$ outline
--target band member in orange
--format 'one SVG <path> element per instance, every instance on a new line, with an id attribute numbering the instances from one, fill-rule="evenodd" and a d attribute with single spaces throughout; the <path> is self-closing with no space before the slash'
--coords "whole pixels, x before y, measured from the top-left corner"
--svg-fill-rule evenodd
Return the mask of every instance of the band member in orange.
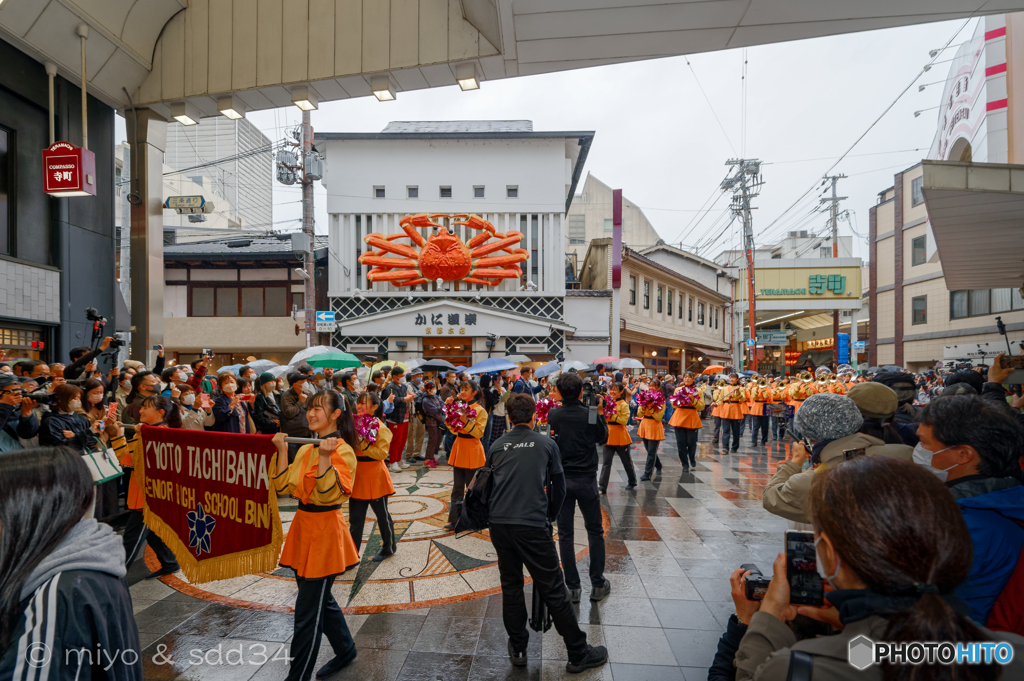
<path id="1" fill-rule="evenodd" d="M 482 404 L 480 388 L 476 382 L 465 381 L 460 384 L 459 399 L 476 412 L 475 417 L 461 419 L 462 426 L 456 432 L 456 438 L 447 462 L 453 467 L 453 487 L 450 501 L 449 522 L 445 529 L 453 529 L 457 520 L 456 505 L 464 499 L 465 492 L 477 469 L 485 465 L 486 453 L 481 443 L 486 427 L 488 415 Z M 454 396 L 446 399 L 446 405 L 454 402 Z"/>
<path id="2" fill-rule="evenodd" d="M 618 456 L 627 474 L 627 490 L 634 489 L 637 485 L 635 469 L 630 455 L 631 437 L 627 430 L 630 410 L 627 402 L 623 399 L 625 390 L 622 382 L 615 382 L 609 389 L 609 395 L 616 405 L 616 415 L 606 418 L 608 425 L 609 435 L 604 447 L 603 463 L 599 479 L 599 490 L 602 494 L 606 494 L 611 474 L 611 467 L 615 457 Z"/>
<path id="3" fill-rule="evenodd" d="M 636 414 L 641 420 L 638 430 L 638 434 L 644 444 L 647 454 L 645 470 L 639 481 L 649 481 L 656 470 L 659 475 L 663 467 L 657 453 L 661 441 L 665 439 L 664 430 L 662 421 L 665 413 L 665 403 L 660 408 L 653 410 L 643 407 L 639 407 Z M 651 381 L 649 390 L 661 391 L 661 382 L 655 379 Z"/>
<path id="4" fill-rule="evenodd" d="M 721 403 L 720 414 L 722 420 L 723 438 L 723 449 L 728 451 L 730 447 L 730 435 L 732 440 L 732 452 L 737 453 L 740 443 L 740 437 L 744 416 L 741 404 L 745 400 L 744 390 L 739 384 L 738 374 L 733 373 L 729 375 L 728 384 L 721 389 L 719 399 Z"/>
<path id="5" fill-rule="evenodd" d="M 376 517 L 382 541 L 380 552 L 372 559 L 376 563 L 394 555 L 397 549 L 394 531 L 394 524 L 387 508 L 388 497 L 396 493 L 385 461 L 388 457 L 392 433 L 382 421 L 374 416 L 378 408 L 378 397 L 372 393 L 362 393 L 357 400 L 357 414 L 374 417 L 378 427 L 375 441 L 371 443 L 367 437 L 360 436 L 357 458 L 356 475 L 349 504 L 349 516 L 351 535 L 358 551 L 361 544 L 367 508 L 371 507 Z"/>
<path id="6" fill-rule="evenodd" d="M 342 505 L 350 496 L 357 464 L 355 452 L 359 445 L 352 416 L 344 397 L 334 390 L 320 391 L 310 399 L 306 414 L 310 430 L 322 440 L 318 445 L 302 445 L 292 463 L 288 464 L 288 449 L 283 432 L 272 438 L 278 450 L 272 470 L 277 473 L 272 482 L 277 494 L 292 494 L 300 502 L 289 530 L 279 563 L 295 570 L 298 589 L 295 607 L 294 630 L 287 681 L 307 681 L 318 656 L 322 636 L 326 635 L 336 656 L 315 673 L 319 680 L 331 676 L 356 659 L 356 647 L 342 612 L 334 598 L 331 589 L 336 577 L 358 562 L 358 553 L 342 512 Z"/>
<path id="7" fill-rule="evenodd" d="M 692 468 L 696 468 L 697 437 L 702 424 L 698 413 L 704 409 L 704 401 L 703 392 L 694 385 L 695 375 L 691 372 L 685 372 L 683 379 L 683 384 L 676 389 L 673 396 L 678 404 L 684 406 L 676 406 L 669 423 L 675 430 L 678 454 L 682 465 L 682 472 L 688 472 Z"/>

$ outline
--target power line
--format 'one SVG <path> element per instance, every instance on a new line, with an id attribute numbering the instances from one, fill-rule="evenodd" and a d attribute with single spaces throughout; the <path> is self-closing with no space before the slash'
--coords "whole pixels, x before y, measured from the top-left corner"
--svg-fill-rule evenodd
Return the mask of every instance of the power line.
<path id="1" fill-rule="evenodd" d="M 684 55 L 684 59 L 692 74 L 698 86 L 718 124 L 733 152 L 735 155 L 736 151 L 735 148 L 715 110 L 701 84 L 691 63 L 686 55 Z"/>

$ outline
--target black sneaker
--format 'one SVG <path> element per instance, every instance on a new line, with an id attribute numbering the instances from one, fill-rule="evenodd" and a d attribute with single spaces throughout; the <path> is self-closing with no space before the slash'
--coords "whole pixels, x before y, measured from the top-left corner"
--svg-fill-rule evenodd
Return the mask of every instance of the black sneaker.
<path id="1" fill-rule="evenodd" d="M 166 566 L 145 576 L 145 579 L 150 579 L 157 578 L 163 576 L 170 575 L 180 570 L 180 566 L 176 564 L 171 566 Z"/>
<path id="2" fill-rule="evenodd" d="M 338 673 L 344 668 L 350 664 L 356 659 L 357 654 L 354 650 L 352 655 L 345 659 L 339 657 L 335 657 L 328 662 L 316 672 L 315 678 L 319 681 L 324 680 Z"/>
<path id="3" fill-rule="evenodd" d="M 599 667 L 607 663 L 608 659 L 607 649 L 603 646 L 588 646 L 585 654 L 577 663 L 567 662 L 565 670 L 569 673 L 579 673 L 589 669 Z"/>
<path id="4" fill-rule="evenodd" d="M 388 552 L 383 552 L 379 553 L 372 558 L 372 562 L 381 562 L 394 555 L 394 551 Z"/>
<path id="5" fill-rule="evenodd" d="M 611 592 L 612 585 L 609 580 L 605 579 L 603 586 L 593 588 L 591 593 L 590 600 L 596 602 L 601 600 Z"/>
<path id="6" fill-rule="evenodd" d="M 651 477 L 645 474 L 646 475 L 641 476 L 640 481 L 650 481 L 651 479 Z"/>
<path id="7" fill-rule="evenodd" d="M 514 651 L 511 641 L 509 641 L 507 646 L 510 662 L 515 666 L 522 667 L 527 665 L 527 657 L 525 651 L 519 652 Z"/>
<path id="8" fill-rule="evenodd" d="M 626 490 L 631 490 L 636 488 L 637 487 L 637 483 L 638 482 L 634 481 L 633 482 L 629 482 L 625 487 Z"/>
<path id="9" fill-rule="evenodd" d="M 602 495 L 606 495 L 607 493 L 607 492 L 606 488 L 600 487 L 599 488 L 599 493 Z"/>

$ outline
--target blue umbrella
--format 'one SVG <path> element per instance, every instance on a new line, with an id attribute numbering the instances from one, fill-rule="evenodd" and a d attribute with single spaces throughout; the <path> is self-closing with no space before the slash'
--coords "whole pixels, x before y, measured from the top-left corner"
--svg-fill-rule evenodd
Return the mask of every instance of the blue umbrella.
<path id="1" fill-rule="evenodd" d="M 504 358 L 488 358 L 479 362 L 468 369 L 467 373 L 472 374 L 476 374 L 496 372 L 506 370 L 517 369 L 518 365 Z"/>
<path id="2" fill-rule="evenodd" d="M 224 366 L 217 370 L 218 375 L 225 372 L 229 372 L 233 373 L 237 375 L 240 368 L 245 365 L 241 364 L 237 364 L 231 365 Z"/>
<path id="3" fill-rule="evenodd" d="M 740 375 L 755 376 L 760 376 L 759 372 L 748 370 L 740 372 L 739 371 Z"/>
<path id="4" fill-rule="evenodd" d="M 457 366 L 453 369 L 457 372 L 467 371 L 467 367 L 463 366 Z"/>
<path id="5" fill-rule="evenodd" d="M 556 361 L 552 361 L 540 367 L 536 370 L 535 375 L 539 378 L 547 376 L 557 372 L 562 369 Z"/>

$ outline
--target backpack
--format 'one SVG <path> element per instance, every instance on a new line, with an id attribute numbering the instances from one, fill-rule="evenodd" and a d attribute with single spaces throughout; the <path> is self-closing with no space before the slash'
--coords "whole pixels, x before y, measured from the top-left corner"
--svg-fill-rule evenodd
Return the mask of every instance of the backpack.
<path id="1" fill-rule="evenodd" d="M 416 392 L 416 396 L 413 402 L 415 410 L 415 415 L 421 423 L 425 423 L 426 417 L 423 408 L 423 401 L 426 395 L 426 391 Z"/>
<path id="2" fill-rule="evenodd" d="M 455 532 L 476 532 L 487 528 L 489 523 L 489 502 L 493 487 L 493 466 L 486 465 L 477 470 L 467 490 L 463 501 L 456 502 L 456 515 Z"/>

